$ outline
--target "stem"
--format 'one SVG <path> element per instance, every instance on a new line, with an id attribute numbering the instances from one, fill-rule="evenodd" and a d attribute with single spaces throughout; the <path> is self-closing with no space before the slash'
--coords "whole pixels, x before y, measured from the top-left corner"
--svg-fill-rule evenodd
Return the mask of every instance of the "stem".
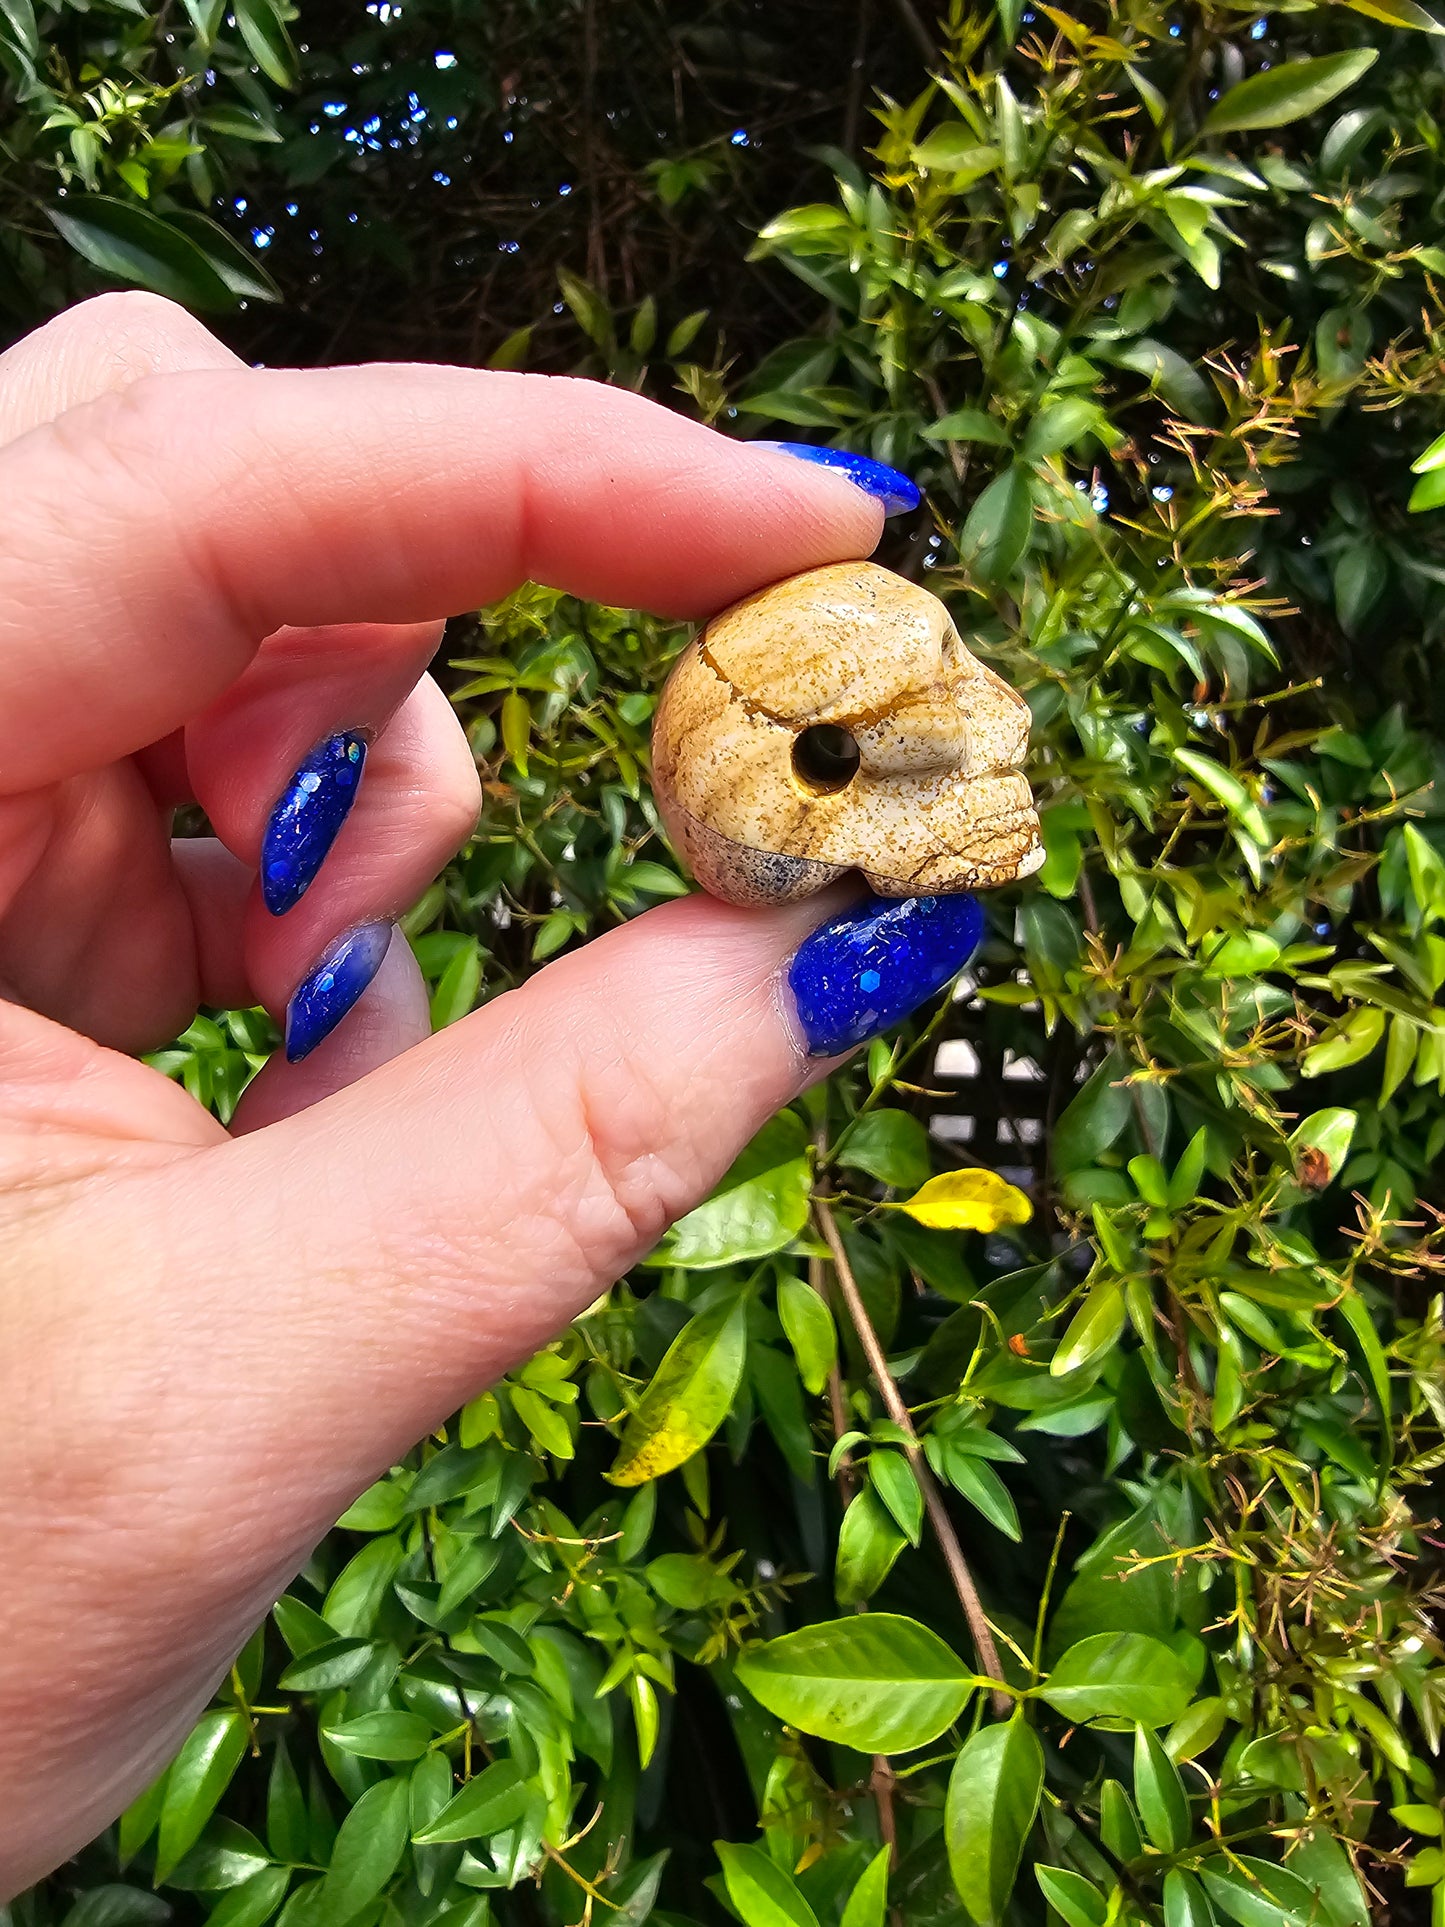
<path id="1" fill-rule="evenodd" d="M 858 0 L 854 44 L 850 70 L 842 142 L 842 147 L 850 156 L 854 155 L 859 141 L 864 87 L 866 83 L 868 43 L 872 0 Z"/>
<path id="2" fill-rule="evenodd" d="M 828 1375 L 827 1388 L 832 1429 L 835 1441 L 843 1437 L 848 1428 L 841 1372 L 836 1360 Z M 839 1458 L 836 1476 L 845 1507 L 850 1503 L 857 1490 L 857 1479 L 851 1456 L 845 1451 Z M 808 1261 L 808 1278 L 810 1286 L 826 1304 L 830 1301 L 823 1259 L 811 1256 Z"/>
<path id="3" fill-rule="evenodd" d="M 897 1864 L 897 1831 L 893 1800 L 895 1777 L 888 1758 L 883 1755 L 873 1755 L 869 1788 L 877 1809 L 880 1836 L 890 1850 L 890 1868 Z M 827 1387 L 834 1441 L 844 1436 L 848 1426 L 841 1372 L 836 1362 L 829 1374 Z M 857 1493 L 858 1477 L 850 1456 L 846 1452 L 840 1456 L 836 1476 L 845 1510 Z M 808 1260 L 809 1284 L 836 1314 L 822 1259 L 814 1257 Z M 867 1613 L 866 1601 L 855 1602 L 854 1612 Z M 820 1129 L 819 1137 L 825 1141 L 825 1133 Z"/>
<path id="4" fill-rule="evenodd" d="M 888 1414 L 908 1438 L 907 1455 L 925 1501 L 925 1507 L 973 1639 L 979 1672 L 1001 1684 L 1004 1678 L 993 1636 L 970 1570 L 940 1492 L 925 1459 L 909 1410 L 888 1367 L 886 1356 L 862 1300 L 832 1209 L 823 1199 L 814 1198 L 814 1209 L 819 1229 L 830 1250 L 837 1282 Z M 1012 1702 L 1006 1692 L 993 1693 L 994 1710 L 1001 1718 L 1008 1713 Z"/>
<path id="5" fill-rule="evenodd" d="M 1065 1533 L 1071 1514 L 1065 1510 L 1060 1519 L 1042 1592 L 1035 1628 L 1035 1634 L 1031 1659 L 1031 1672 L 1035 1682 L 1039 1678 L 1044 1639 L 1044 1631 L 1048 1608 L 1061 1554 Z"/>

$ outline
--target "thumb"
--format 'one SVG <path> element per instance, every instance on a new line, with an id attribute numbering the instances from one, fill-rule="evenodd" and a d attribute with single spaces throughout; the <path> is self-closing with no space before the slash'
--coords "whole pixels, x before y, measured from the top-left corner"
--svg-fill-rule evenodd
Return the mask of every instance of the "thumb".
<path id="1" fill-rule="evenodd" d="M 260 1328 L 295 1328 L 300 1304 L 317 1343 L 288 1347 L 283 1383 L 269 1394 L 317 1429 L 314 1451 L 339 1460 L 336 1494 L 344 1504 L 355 1462 L 383 1466 L 477 1390 L 544 1343 L 652 1247 L 667 1226 L 705 1196 L 745 1142 L 818 1073 L 786 989 L 785 964 L 828 908 L 816 902 L 760 915 L 697 897 L 660 907 L 551 965 L 524 985 L 326 1098 L 219 1152 L 213 1170 L 229 1190 L 278 1198 L 275 1223 L 243 1258 L 250 1309 Z M 292 1255 L 287 1268 L 274 1265 L 276 1244 Z"/>
<path id="2" fill-rule="evenodd" d="M 977 908 L 965 897 L 860 903 L 823 899 L 770 912 L 734 910 L 700 897 L 662 907 L 553 965 L 522 988 L 299 1111 L 232 1141 L 186 1135 L 78 1143 L 79 1165 L 63 1178 L 19 1186 L 20 1228 L 35 1222 L 24 1291 L 5 1301 L 15 1341 L 6 1415 L 24 1473 L 2 1541 L 23 1581 L 8 1693 L 0 1679 L 0 1760 L 26 1761 L 16 1858 L 0 1848 L 0 1890 L 25 1885 L 119 1809 L 167 1757 L 248 1631 L 349 1500 L 467 1397 L 546 1340 L 643 1254 L 669 1222 L 701 1199 L 760 1125 L 846 1049 L 904 1014 L 959 969 L 979 935 Z M 56 1727 L 56 1680 L 69 1727 Z"/>
<path id="3" fill-rule="evenodd" d="M 702 1199 L 759 1127 L 817 1076 L 836 1054 L 902 1015 L 952 976 L 977 942 L 980 918 L 969 897 L 847 904 L 847 892 L 762 913 L 695 897 L 656 909 L 542 971 L 527 984 L 297 1113 L 243 1137 L 134 1174 L 124 1193 L 96 1189 L 90 1211 L 125 1214 L 123 1224 L 91 1230 L 107 1251 L 142 1238 L 159 1246 L 127 1270 L 138 1301 L 114 1342 L 142 1346 L 160 1319 L 168 1361 L 167 1401 L 196 1398 L 195 1428 L 185 1413 L 190 1470 L 232 1488 L 265 1462 L 269 1497 L 303 1531 L 324 1529 L 360 1487 L 485 1384 L 548 1340 L 653 1246 L 667 1225 Z M 226 1424 L 214 1424 L 214 1360 L 226 1360 Z M 130 1361 L 142 1378 L 155 1360 Z"/>

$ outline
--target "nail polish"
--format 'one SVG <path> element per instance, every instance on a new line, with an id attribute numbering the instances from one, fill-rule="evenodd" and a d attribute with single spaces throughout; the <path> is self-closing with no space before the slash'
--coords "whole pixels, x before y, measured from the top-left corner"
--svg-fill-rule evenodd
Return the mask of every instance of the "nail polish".
<path id="1" fill-rule="evenodd" d="M 893 900 L 870 896 L 816 929 L 801 945 L 788 968 L 788 980 L 812 1057 L 841 1055 L 901 1021 L 949 981 L 975 952 L 983 933 L 984 917 L 975 897 L 961 894 Z"/>
<path id="2" fill-rule="evenodd" d="M 366 757 L 366 739 L 353 731 L 335 734 L 316 746 L 300 765 L 272 813 L 263 836 L 260 871 L 263 900 L 271 914 L 279 916 L 295 906 L 315 878 L 356 799 Z"/>
<path id="3" fill-rule="evenodd" d="M 388 950 L 394 927 L 389 921 L 378 921 L 357 927 L 334 941 L 292 995 L 286 1010 L 285 1051 L 287 1061 L 294 1063 L 304 1058 L 334 1030 L 373 981 Z"/>
<path id="4" fill-rule="evenodd" d="M 888 516 L 904 513 L 918 507 L 921 493 L 914 483 L 900 471 L 852 451 L 814 444 L 774 441 L 753 441 L 750 446 L 787 454 L 840 472 L 866 493 L 881 501 Z"/>

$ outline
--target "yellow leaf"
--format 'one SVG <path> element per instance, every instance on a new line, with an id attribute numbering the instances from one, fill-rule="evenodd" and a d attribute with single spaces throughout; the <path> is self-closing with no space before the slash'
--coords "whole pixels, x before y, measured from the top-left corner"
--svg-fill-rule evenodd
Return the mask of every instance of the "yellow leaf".
<path id="1" fill-rule="evenodd" d="M 990 1232 L 1006 1226 L 1022 1225 L 1030 1220 L 1034 1210 L 1026 1195 L 994 1172 L 982 1169 L 967 1169 L 946 1173 L 929 1180 L 913 1197 L 897 1206 L 928 1228 Z"/>

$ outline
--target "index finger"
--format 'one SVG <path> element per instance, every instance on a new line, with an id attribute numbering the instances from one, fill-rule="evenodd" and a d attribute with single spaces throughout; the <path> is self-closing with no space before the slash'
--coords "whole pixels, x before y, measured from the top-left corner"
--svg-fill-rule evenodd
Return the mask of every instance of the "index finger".
<path id="1" fill-rule="evenodd" d="M 232 683 L 265 636 L 283 625 L 426 621 L 488 602 L 530 578 L 597 600 L 680 615 L 704 614 L 776 578 L 871 551 L 881 530 L 882 504 L 838 472 L 735 442 L 631 393 L 582 380 L 432 367 L 376 366 L 322 371 L 222 370 L 159 375 L 70 411 L 0 450 L 0 499 L 9 505 L 0 572 L 0 791 L 52 781 L 133 750 L 178 726 Z"/>

